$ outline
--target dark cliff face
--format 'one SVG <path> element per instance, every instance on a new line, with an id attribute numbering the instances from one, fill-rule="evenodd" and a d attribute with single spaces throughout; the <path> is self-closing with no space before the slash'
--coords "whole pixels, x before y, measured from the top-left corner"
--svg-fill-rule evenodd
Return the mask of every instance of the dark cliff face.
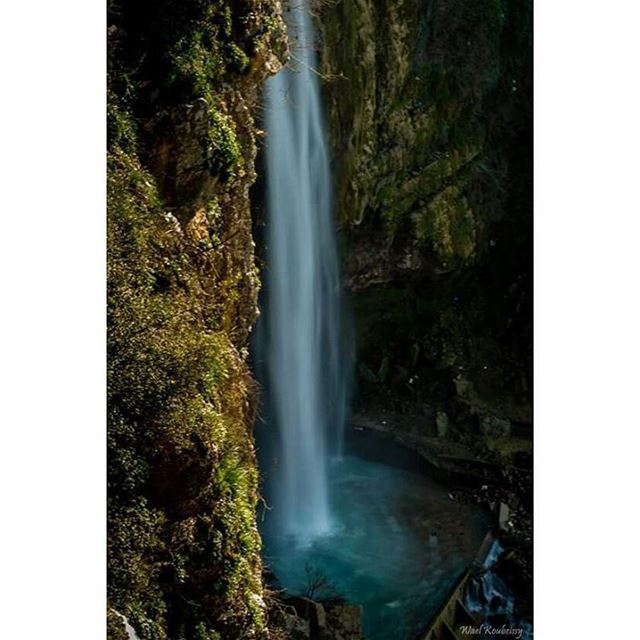
<path id="1" fill-rule="evenodd" d="M 258 91 L 265 76 L 278 70 L 287 52 L 279 0 L 218 1 L 164 0 L 157 2 L 109 3 L 108 160 L 108 594 L 110 638 L 122 637 L 124 614 L 142 640 L 256 638 L 266 635 L 259 538 L 255 520 L 258 480 L 252 433 L 257 391 L 247 365 L 247 338 L 257 313 L 258 273 L 254 262 L 249 189 L 254 180 L 257 130 L 254 121 Z"/>
<path id="2" fill-rule="evenodd" d="M 333 146 L 339 223 L 341 227 L 345 276 L 354 303 L 358 341 L 359 396 L 361 401 L 420 411 L 424 404 L 446 411 L 473 430 L 482 416 L 491 415 L 527 424 L 531 422 L 532 298 L 532 87 L 532 10 L 530 0 L 343 0 L 325 5 L 320 14 L 322 64 L 328 119 Z"/>

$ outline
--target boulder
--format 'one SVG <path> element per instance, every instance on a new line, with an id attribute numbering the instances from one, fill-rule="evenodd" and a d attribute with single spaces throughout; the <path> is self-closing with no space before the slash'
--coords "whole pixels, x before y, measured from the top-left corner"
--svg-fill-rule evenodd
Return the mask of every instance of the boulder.
<path id="1" fill-rule="evenodd" d="M 306 597 L 298 596 L 293 596 L 284 601 L 293 608 L 298 616 L 308 622 L 312 638 L 317 638 L 326 629 L 327 623 L 327 618 L 325 610 L 322 604 Z"/>
<path id="2" fill-rule="evenodd" d="M 309 621 L 292 614 L 282 614 L 282 626 L 287 638 L 290 640 L 311 640 L 311 633 Z"/>

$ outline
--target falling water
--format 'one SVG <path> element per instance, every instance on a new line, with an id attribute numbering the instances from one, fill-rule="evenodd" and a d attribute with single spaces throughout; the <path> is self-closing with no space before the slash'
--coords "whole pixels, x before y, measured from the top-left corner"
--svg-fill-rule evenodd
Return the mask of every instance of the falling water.
<path id="1" fill-rule="evenodd" d="M 531 624 L 521 619 L 516 615 L 515 606 L 515 597 L 495 570 L 497 564 L 504 550 L 497 539 L 494 540 L 482 565 L 480 574 L 471 576 L 467 585 L 464 599 L 466 608 L 485 624 L 490 623 L 498 617 L 503 624 L 506 619 L 507 626 L 513 629 L 521 629 L 520 640 L 533 640 L 533 629 Z"/>
<path id="2" fill-rule="evenodd" d="M 311 20 L 306 1 L 291 6 L 288 17 L 292 56 L 290 64 L 267 83 L 266 91 L 268 240 L 267 311 L 268 336 L 267 359 L 271 411 L 280 433 L 276 513 L 282 530 L 305 542 L 329 530 L 331 522 L 327 472 L 329 456 L 339 454 L 345 407 L 345 358 L 341 345 L 340 284 L 333 226 L 332 189 L 316 66 Z"/>

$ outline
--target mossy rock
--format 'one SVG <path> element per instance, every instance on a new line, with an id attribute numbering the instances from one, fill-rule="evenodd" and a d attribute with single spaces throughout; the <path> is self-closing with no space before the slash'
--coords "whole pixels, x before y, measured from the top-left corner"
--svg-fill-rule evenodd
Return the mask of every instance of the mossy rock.
<path id="1" fill-rule="evenodd" d="M 443 267 L 453 266 L 457 261 L 464 261 L 470 259 L 474 253 L 476 237 L 474 217 L 467 200 L 457 187 L 452 186 L 445 189 L 434 197 L 424 210 L 414 214 L 416 236 L 421 245 L 433 251 Z"/>
<path id="2" fill-rule="evenodd" d="M 254 259 L 248 191 L 255 177 L 256 127 L 253 119 L 258 91 L 265 75 L 281 66 L 283 25 L 277 0 L 249 0 L 245 2 L 188 0 L 110 4 L 108 205 L 107 228 L 108 298 L 108 607 L 125 615 L 142 640 L 163 640 L 178 637 L 188 640 L 256 639 L 267 637 L 260 551 L 255 512 L 258 498 L 257 466 L 251 429 L 255 415 L 257 388 L 247 365 L 247 338 L 257 312 L 258 277 Z M 116 639 L 121 630 L 110 615 L 110 632 Z"/>

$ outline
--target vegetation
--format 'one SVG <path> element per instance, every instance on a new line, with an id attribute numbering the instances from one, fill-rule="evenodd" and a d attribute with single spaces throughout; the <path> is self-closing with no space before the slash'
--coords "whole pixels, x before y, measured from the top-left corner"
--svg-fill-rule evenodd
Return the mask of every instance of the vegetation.
<path id="1" fill-rule="evenodd" d="M 257 496 L 257 472 L 248 428 L 252 420 L 252 382 L 241 358 L 226 332 L 216 330 L 217 318 L 207 319 L 207 310 L 195 267 L 185 247 L 171 235 L 171 224 L 163 216 L 153 180 L 133 158 L 114 149 L 109 160 L 109 227 L 108 232 L 109 296 L 109 396 L 109 593 L 111 605 L 128 617 L 142 638 L 163 638 L 175 624 L 182 631 L 219 623 L 215 615 L 226 614 L 225 629 L 235 618 L 260 629 L 262 612 L 250 595 L 260 595 L 259 540 L 255 527 L 254 507 Z"/>
<path id="2" fill-rule="evenodd" d="M 254 319 L 258 283 L 253 259 L 247 189 L 254 176 L 253 119 L 234 116 L 236 103 L 249 104 L 265 72 L 263 64 L 281 22 L 273 0 L 245 2 L 191 0 L 109 4 L 108 158 L 108 627 L 111 640 L 122 638 L 124 614 L 142 640 L 259 638 L 267 632 L 262 596 L 260 541 L 254 521 L 259 479 L 251 435 L 257 392 L 246 363 L 247 328 Z M 183 164 L 198 160 L 185 170 L 186 177 L 175 175 L 156 159 L 167 155 L 162 146 L 168 138 L 184 145 L 170 150 L 171 159 Z M 194 129 L 185 119 L 190 104 L 205 101 L 203 124 Z M 171 181 L 188 180 L 197 187 L 179 192 Z M 191 129 L 177 137 L 175 126 Z"/>
<path id="3" fill-rule="evenodd" d="M 306 584 L 302 593 L 306 597 L 324 604 L 340 604 L 346 602 L 344 596 L 338 591 L 336 587 L 323 571 L 310 565 L 305 565 Z"/>

